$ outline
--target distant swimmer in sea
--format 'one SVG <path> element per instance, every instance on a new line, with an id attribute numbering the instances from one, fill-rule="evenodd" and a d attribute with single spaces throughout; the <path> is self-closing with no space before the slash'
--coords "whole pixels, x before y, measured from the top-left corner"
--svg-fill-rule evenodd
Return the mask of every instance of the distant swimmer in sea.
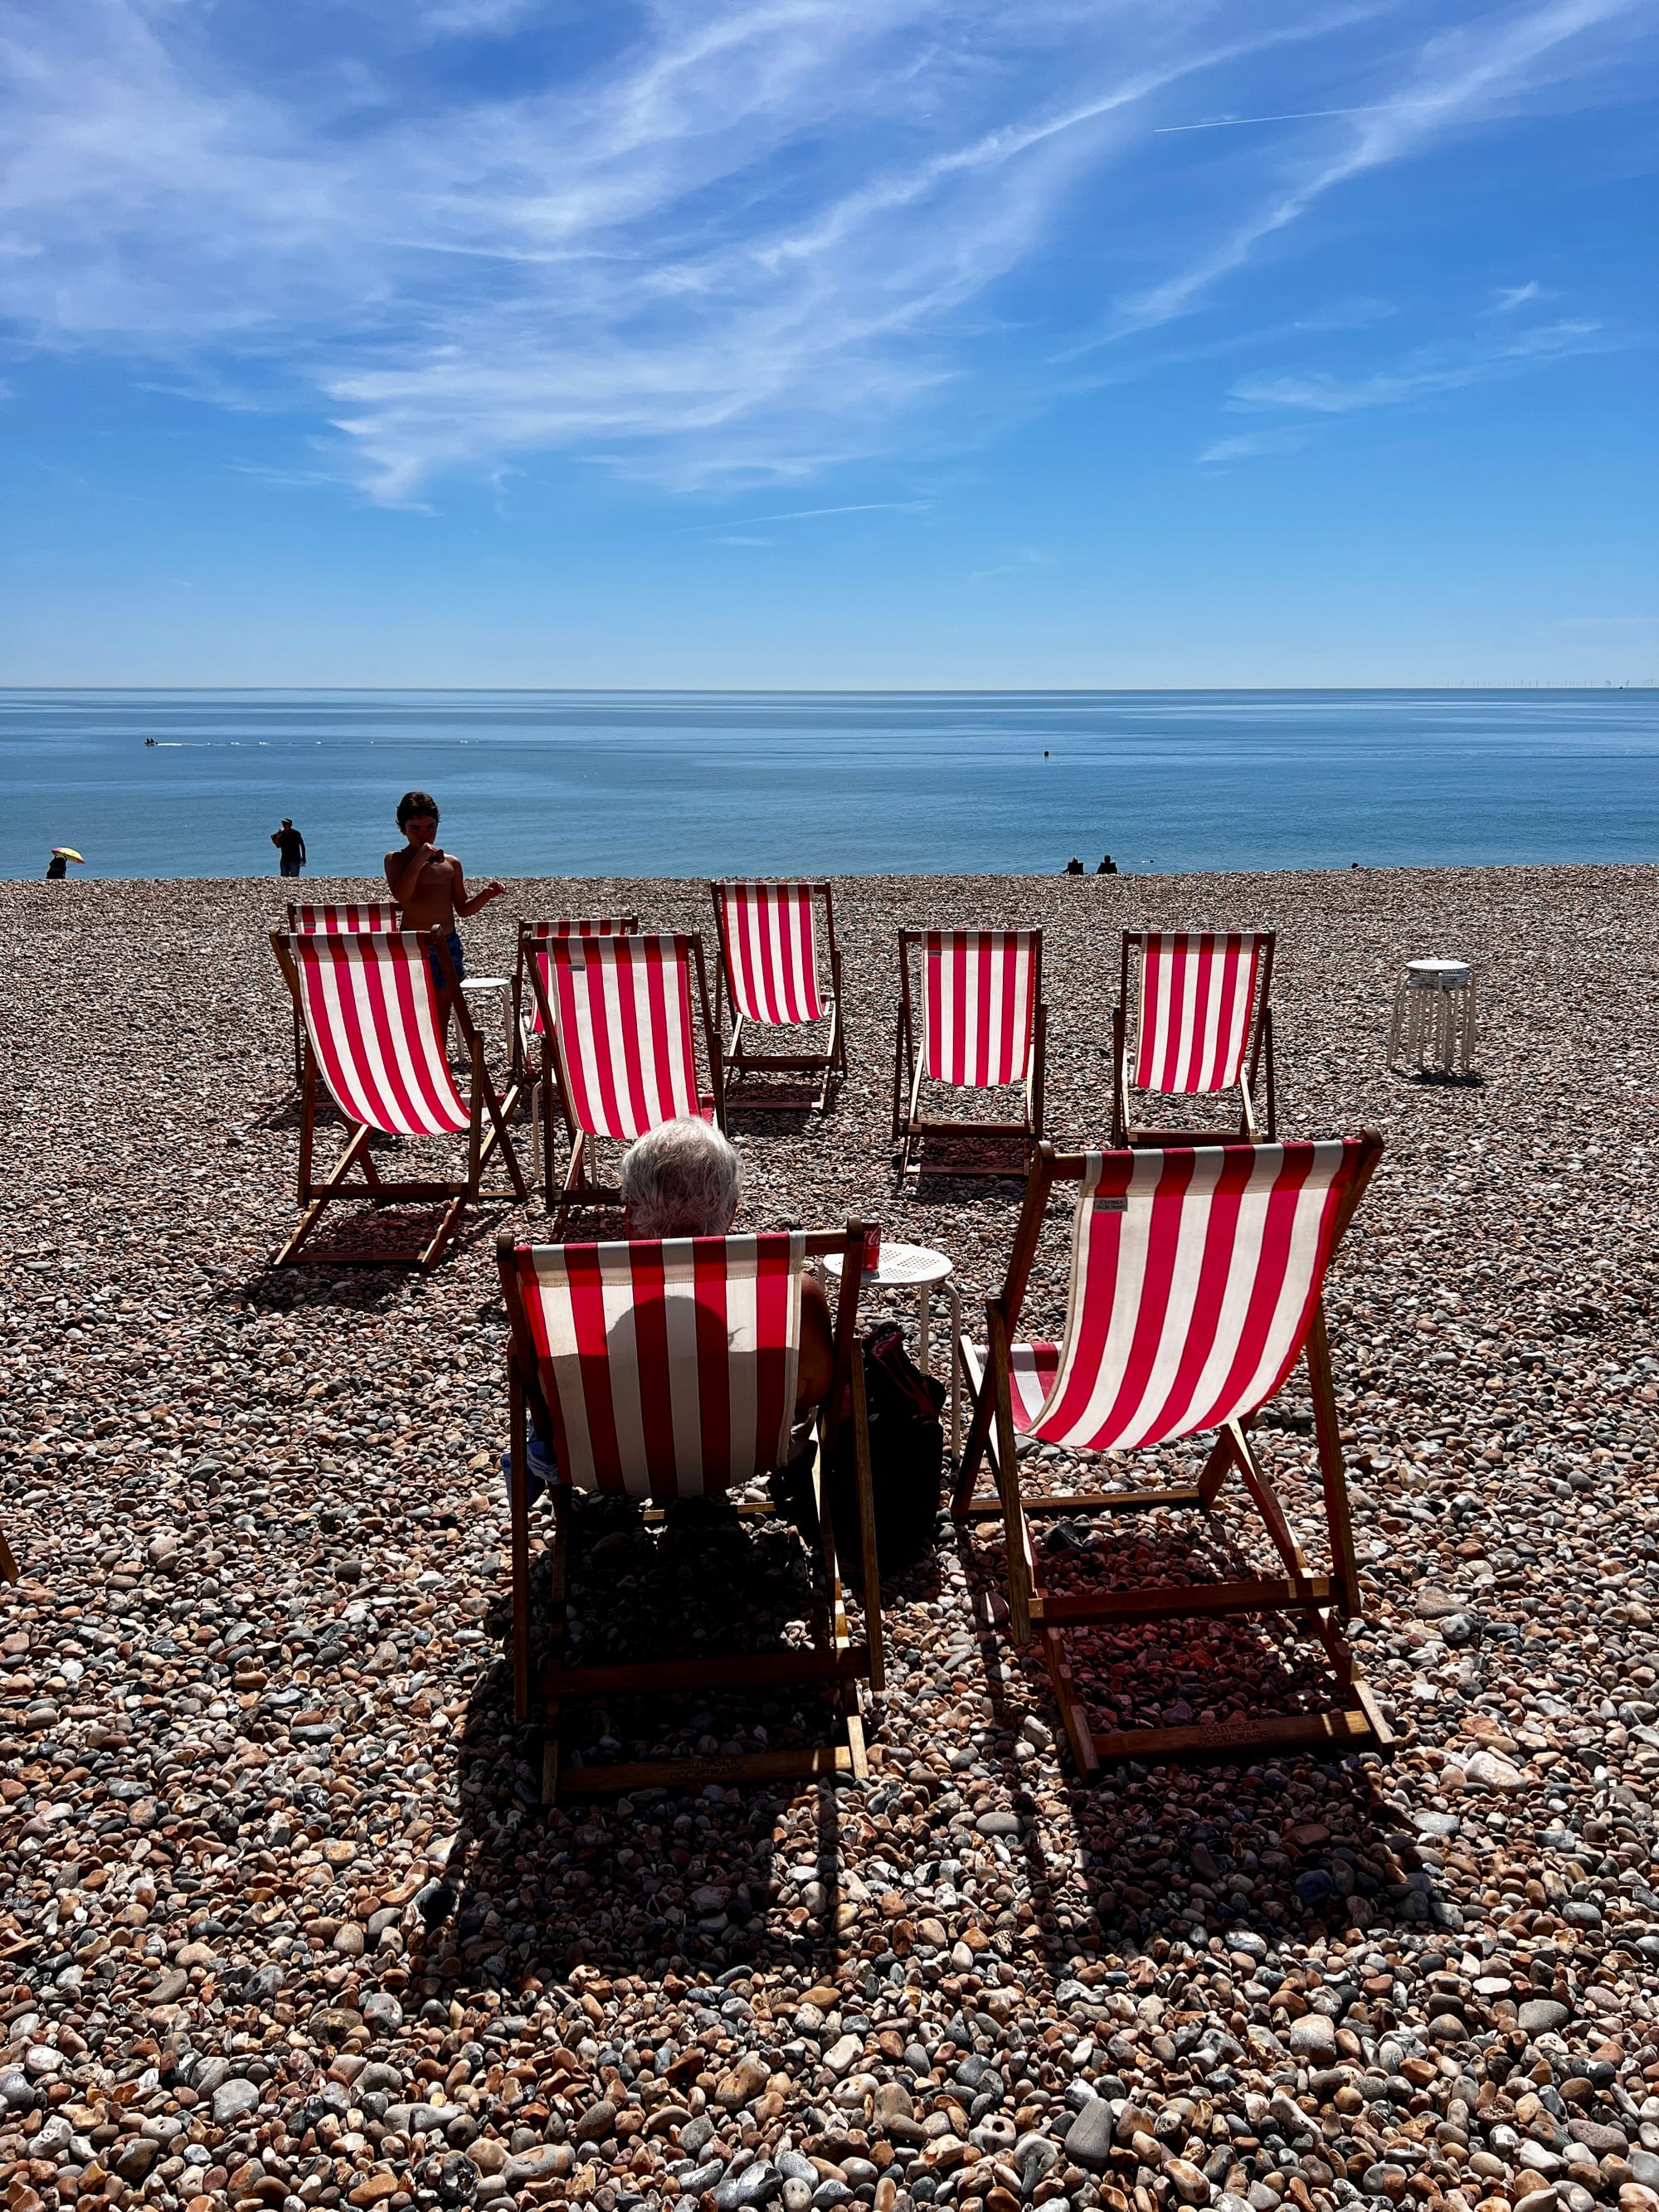
<path id="1" fill-rule="evenodd" d="M 469 918 L 504 891 L 504 886 L 494 880 L 471 896 L 465 890 L 462 863 L 434 844 L 440 817 L 437 803 L 428 793 L 410 791 L 398 802 L 396 818 L 407 840 L 406 847 L 386 855 L 385 872 L 389 890 L 402 910 L 403 927 L 411 929 L 442 928 L 458 982 L 465 976 L 464 947 L 455 926 L 458 917 Z M 428 956 L 434 982 L 438 990 L 441 1017 L 446 1031 L 454 1000 L 435 956 Z"/>
<path id="2" fill-rule="evenodd" d="M 279 850 L 281 876 L 286 878 L 298 878 L 307 858 L 303 836 L 294 826 L 290 817 L 283 817 L 278 831 L 272 834 L 270 841 Z"/>
<path id="3" fill-rule="evenodd" d="M 147 747 L 155 747 L 157 742 L 153 736 L 145 738 L 144 743 Z"/>
<path id="4" fill-rule="evenodd" d="M 1079 857 L 1073 856 L 1068 861 L 1064 872 L 1069 876 L 1082 876 L 1085 872 L 1083 862 Z"/>
<path id="5" fill-rule="evenodd" d="M 1120 872 L 1117 865 L 1110 854 L 1106 854 L 1096 871 L 1097 876 L 1115 876 Z"/>

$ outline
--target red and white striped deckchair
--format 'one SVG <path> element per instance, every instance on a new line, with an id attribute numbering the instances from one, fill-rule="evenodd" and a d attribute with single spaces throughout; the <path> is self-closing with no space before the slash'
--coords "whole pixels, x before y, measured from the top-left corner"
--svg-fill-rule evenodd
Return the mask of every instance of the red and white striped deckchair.
<path id="1" fill-rule="evenodd" d="M 833 1079 L 846 1075 L 840 954 L 836 944 L 830 886 L 826 882 L 734 880 L 709 883 L 718 924 L 720 957 L 716 979 L 715 1012 L 728 1085 L 750 1073 L 787 1072 L 818 1073 L 822 1079 L 815 1109 L 823 1110 Z M 759 1029 L 806 1026 L 827 1021 L 830 1028 L 822 1049 L 788 1055 L 754 1053 L 744 1045 L 744 1024 Z M 816 909 L 821 905 L 828 989 L 819 969 Z M 724 1006 L 728 1004 L 735 1024 L 729 1040 L 724 1030 Z"/>
<path id="2" fill-rule="evenodd" d="M 952 1507 L 958 1521 L 988 1514 L 1006 1522 L 1012 1633 L 1021 1643 L 1037 1630 L 1079 1768 L 1091 1771 L 1103 1758 L 1164 1756 L 1231 1744 L 1344 1747 L 1390 1740 L 1339 1631 L 1360 1602 L 1321 1293 L 1329 1261 L 1382 1152 L 1380 1136 L 1327 1141 L 1086 1152 L 1062 1157 L 1040 1146 L 1001 1296 L 988 1301 L 988 1345 L 960 1346 L 978 1395 Z M 1202 1726 L 1091 1734 L 1061 1647 L 1064 1630 L 1177 1616 L 1282 1613 L 1298 1613 L 1323 1644 L 1343 1688 L 1334 1709 Z M 1230 1467 L 1235 1465 L 1285 1566 L 1283 1574 L 1150 1588 L 1045 1595 L 1026 1528 L 1030 1515 L 1152 1505 L 1212 1508 Z M 1275 1396 L 1304 1353 L 1314 1412 L 1332 1570 L 1311 1572 L 1245 1429 Z M 1212 1431 L 1216 1440 L 1195 1486 L 1023 1497 L 1016 1445 L 1022 1437 L 1073 1454 L 1138 1450 Z M 1053 1185 L 1078 1184 L 1066 1325 L 1059 1344 L 1016 1340 L 1019 1313 Z M 974 1498 L 981 1459 L 988 1449 L 998 1483 L 996 1502 Z"/>
<path id="3" fill-rule="evenodd" d="M 507 1133 L 504 1118 L 441 930 L 333 935 L 272 933 L 270 941 L 304 1029 L 298 1199 L 307 1210 L 274 1264 L 295 1261 L 327 1206 L 343 1199 L 368 1198 L 376 1205 L 445 1202 L 436 1232 L 421 1247 L 363 1256 L 371 1263 L 435 1265 L 465 1206 L 479 1200 L 483 1172 L 499 1143 L 519 1201 L 526 1202 L 529 1192 Z M 467 1162 L 464 1178 L 384 1181 L 368 1144 L 372 1134 L 467 1139 Z M 315 1114 L 319 1081 L 354 1130 L 337 1162 L 319 1183 L 313 1176 Z M 471 1071 L 470 1096 L 463 1098 L 448 1063 L 431 962 L 447 981 Z M 347 1182 L 354 1168 L 362 1170 L 362 1183 Z M 329 1254 L 328 1264 L 356 1257 Z"/>
<path id="4" fill-rule="evenodd" d="M 390 901 L 301 904 L 289 902 L 287 910 L 289 931 L 298 933 L 350 934 L 398 929 L 401 926 L 400 908 Z M 296 1003 L 293 1012 L 294 1064 L 296 1089 L 301 1081 L 305 1033 Z"/>
<path id="5" fill-rule="evenodd" d="M 1114 1016 L 1114 1144 L 1200 1145 L 1274 1138 L 1275 1124 L 1270 993 L 1275 939 L 1271 932 L 1130 932 L 1123 935 L 1119 1004 Z M 1159 1130 L 1135 1126 L 1130 1116 L 1130 1089 L 1168 1095 L 1207 1097 L 1237 1089 L 1240 1120 L 1234 1130 Z M 1136 1040 L 1133 1055 L 1127 1043 L 1132 966 L 1137 977 Z M 1255 1095 L 1265 1054 L 1265 1110 L 1259 1126 Z"/>
<path id="6" fill-rule="evenodd" d="M 398 930 L 402 927 L 400 908 L 388 901 L 307 904 L 289 903 L 287 908 L 289 931 L 301 934 L 351 934 Z"/>
<path id="7" fill-rule="evenodd" d="M 509 1117 L 523 1092 L 531 1089 L 534 1113 L 550 1110 L 557 1089 L 557 1070 L 550 1034 L 543 1027 L 543 1000 L 550 1001 L 548 988 L 549 944 L 569 938 L 586 939 L 635 933 L 640 927 L 637 916 L 592 917 L 520 921 L 513 988 L 512 1051 L 508 1091 L 502 1105 Z M 544 989 L 539 999 L 530 979 L 532 967 L 539 969 Z"/>
<path id="8" fill-rule="evenodd" d="M 570 1139 L 571 1157 L 557 1205 L 615 1201 L 620 1194 L 588 1176 L 589 1143 L 603 1137 L 626 1143 L 670 1120 L 699 1115 L 724 1127 L 723 1079 L 718 1035 L 710 1018 L 702 939 L 697 934 L 648 933 L 549 939 L 546 963 L 531 963 L 529 975 L 544 1032 L 552 1036 L 556 1054 L 556 1102 Z M 543 1159 L 549 1207 L 554 1206 L 551 1127 L 549 1115 Z M 709 1086 L 703 1090 L 696 1052 L 700 1016 Z"/>
<path id="9" fill-rule="evenodd" d="M 928 1137 L 1018 1138 L 1024 1140 L 1026 1156 L 1016 1171 L 1024 1172 L 1031 1146 L 1042 1134 L 1046 1012 L 1042 997 L 1042 931 L 1035 928 L 900 931 L 901 996 L 892 1101 L 892 1131 L 905 1174 L 920 1164 L 918 1149 Z M 921 1106 L 923 1080 L 963 1091 L 1023 1086 L 1024 1117 L 1018 1122 L 922 1119 Z M 918 955 L 921 964 L 921 1049 L 918 1051 L 912 970 Z M 1006 1167 L 941 1161 L 952 1173 L 1005 1174 Z"/>
<path id="10" fill-rule="evenodd" d="M 556 1796 L 559 1777 L 556 1722 L 562 1701 L 813 1683 L 839 1693 L 846 1727 L 843 1744 L 720 1759 L 568 1768 L 568 1787 L 601 1792 L 866 1770 L 857 1685 L 884 1687 L 884 1656 L 862 1357 L 855 1325 L 866 1226 L 850 1222 L 845 1230 L 592 1244 L 525 1245 L 502 1236 L 497 1252 L 509 1322 L 510 1475 L 516 1705 L 522 1720 L 539 1700 L 546 1729 L 543 1794 Z M 575 1492 L 624 1495 L 652 1502 L 649 1521 L 678 1499 L 729 1496 L 788 1462 L 795 1415 L 805 1261 L 832 1253 L 842 1255 L 833 1385 L 820 1413 L 819 1449 L 827 1455 L 839 1418 L 851 1418 L 861 1539 L 864 1640 L 849 1638 L 830 1515 L 820 1514 L 828 1602 L 815 1609 L 813 1647 L 714 1658 L 654 1658 L 622 1666 L 570 1667 L 564 1659 L 563 1609 Z M 532 1420 L 555 1463 L 554 1656 L 532 1683 L 527 1423 Z"/>

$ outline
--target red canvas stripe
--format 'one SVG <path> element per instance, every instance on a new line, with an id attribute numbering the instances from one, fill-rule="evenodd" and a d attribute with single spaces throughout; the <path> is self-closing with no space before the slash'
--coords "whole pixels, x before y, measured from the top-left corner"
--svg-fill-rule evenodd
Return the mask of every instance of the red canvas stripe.
<path id="1" fill-rule="evenodd" d="M 787 1233 L 774 1233 L 757 1237 L 757 1398 L 752 1466 L 757 1472 L 775 1466 L 786 1418 L 794 1408 L 785 1406 L 793 1238 Z"/>
<path id="2" fill-rule="evenodd" d="M 617 1025 L 623 1030 L 623 1074 L 626 1076 L 625 1040 L 629 1024 L 626 994 L 631 980 L 631 954 L 614 954 L 608 946 L 584 946 L 585 960 L 580 970 L 572 969 L 579 990 L 586 995 L 592 1030 L 591 1045 L 577 1032 L 577 1049 L 583 1060 L 583 1085 L 590 1117 L 585 1126 L 595 1131 L 626 1129 L 629 1126 L 618 1083 Z M 617 1002 L 614 1021 L 610 986 L 617 986 Z"/>
<path id="3" fill-rule="evenodd" d="M 1157 1433 L 1166 1436 L 1212 1426 L 1229 1412 L 1215 1413 L 1219 1399 L 1202 1409 L 1194 1404 L 1197 1385 L 1216 1340 L 1239 1222 L 1240 1204 L 1247 1175 L 1234 1171 L 1224 1168 L 1206 1209 L 1207 1218 L 1198 1281 L 1179 1363 L 1162 1407 L 1144 1412 L 1140 1424 L 1154 1423 Z"/>
<path id="4" fill-rule="evenodd" d="M 726 1267 L 723 1238 L 698 1238 L 693 1243 L 700 1419 L 704 1490 L 708 1494 L 722 1494 L 728 1486 L 732 1451 L 729 1335 L 727 1322 Z"/>
<path id="5" fill-rule="evenodd" d="M 370 981 L 344 941 L 332 941 L 329 949 L 334 956 L 343 1028 L 342 1049 L 356 1095 L 375 1126 L 384 1128 L 396 1127 L 394 1099 L 373 1069 L 365 1036 L 374 1030 L 380 1017 Z"/>
<path id="6" fill-rule="evenodd" d="M 601 1492 L 615 1492 L 625 1488 L 612 1392 L 614 1386 L 604 1300 L 603 1281 L 596 1245 L 563 1247 L 568 1279 L 573 1333 L 577 1348 L 578 1368 L 597 1486 Z"/>
<path id="7" fill-rule="evenodd" d="M 573 1460 L 562 1399 L 553 1381 L 550 1363 L 550 1342 L 547 1308 L 554 1297 L 568 1303 L 565 1290 L 549 1291 L 542 1283 L 527 1246 L 517 1246 L 514 1254 L 521 1300 L 536 1354 L 537 1370 L 543 1398 L 548 1407 L 554 1433 L 555 1454 L 558 1466 L 568 1480 Z"/>
<path id="8" fill-rule="evenodd" d="M 660 1502 L 678 1496 L 675 1472 L 674 1411 L 671 1392 L 664 1267 L 660 1243 L 637 1243 L 629 1249 L 637 1362 L 632 1377 L 617 1376 L 612 1389 L 628 1387 L 638 1395 L 639 1413 L 651 1494 Z"/>

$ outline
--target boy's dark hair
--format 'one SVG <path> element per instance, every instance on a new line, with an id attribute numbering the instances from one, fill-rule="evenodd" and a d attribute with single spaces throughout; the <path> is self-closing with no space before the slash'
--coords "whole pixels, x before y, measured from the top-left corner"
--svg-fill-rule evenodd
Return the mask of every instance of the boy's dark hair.
<path id="1" fill-rule="evenodd" d="M 410 791 L 399 800 L 396 813 L 397 826 L 402 830 L 410 818 L 429 815 L 435 820 L 440 818 L 440 811 L 436 802 L 429 794 L 417 791 Z"/>

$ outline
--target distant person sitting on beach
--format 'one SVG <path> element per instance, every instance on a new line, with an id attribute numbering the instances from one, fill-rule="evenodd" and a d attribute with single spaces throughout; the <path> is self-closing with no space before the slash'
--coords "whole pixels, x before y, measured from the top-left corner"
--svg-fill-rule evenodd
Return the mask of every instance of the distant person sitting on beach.
<path id="1" fill-rule="evenodd" d="M 54 854 L 49 861 L 45 879 L 50 881 L 61 880 L 66 878 L 68 864 L 66 856 L 61 854 Z"/>
<path id="2" fill-rule="evenodd" d="M 307 859 L 304 838 L 295 828 L 289 817 L 283 817 L 279 830 L 272 834 L 270 842 L 278 848 L 281 875 L 285 878 L 298 878 Z"/>
<path id="3" fill-rule="evenodd" d="M 1073 856 L 1068 860 L 1064 872 L 1070 876 L 1082 876 L 1085 872 L 1080 857 Z"/>
<path id="4" fill-rule="evenodd" d="M 408 841 L 405 847 L 386 855 L 385 872 L 389 889 L 401 909 L 404 927 L 413 930 L 437 927 L 443 930 L 458 983 L 465 975 L 464 948 L 455 926 L 458 917 L 469 918 L 503 892 L 503 885 L 494 880 L 471 896 L 465 890 L 462 863 L 434 843 L 440 817 L 437 802 L 428 793 L 410 791 L 398 802 L 397 822 Z M 435 953 L 428 957 L 441 1019 L 446 1033 L 454 1000 Z"/>
<path id="5" fill-rule="evenodd" d="M 1117 865 L 1110 854 L 1107 854 L 1103 857 L 1096 872 L 1097 876 L 1115 876 L 1120 872 Z"/>

